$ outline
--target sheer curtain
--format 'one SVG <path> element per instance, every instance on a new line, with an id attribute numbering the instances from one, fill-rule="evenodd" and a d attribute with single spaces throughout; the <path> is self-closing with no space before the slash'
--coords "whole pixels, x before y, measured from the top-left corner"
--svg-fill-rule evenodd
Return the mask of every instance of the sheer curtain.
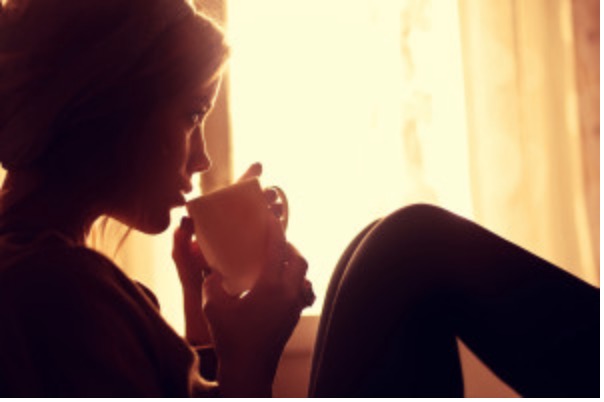
<path id="1" fill-rule="evenodd" d="M 310 313 L 319 314 L 323 296 L 333 268 L 341 252 L 358 231 L 374 220 L 412 202 L 432 202 L 472 218 L 462 62 L 456 2 L 447 1 L 434 5 L 429 1 L 339 1 L 229 0 L 227 30 L 233 50 L 230 65 L 230 104 L 234 170 L 239 173 L 252 161 L 261 160 L 265 167 L 264 182 L 282 186 L 288 194 L 291 210 L 288 237 L 309 259 L 309 275 L 320 298 Z"/>
<path id="2" fill-rule="evenodd" d="M 593 7 L 594 2 L 563 0 L 502 0 L 498 1 L 460 0 L 460 8 L 465 68 L 473 203 L 476 220 L 498 233 L 594 284 L 599 283 L 599 202 L 593 203 L 594 193 L 599 195 L 599 177 L 589 177 L 599 169 L 599 152 L 584 146 L 587 139 L 599 148 L 599 118 L 595 123 L 597 131 L 581 134 L 582 116 L 580 107 L 599 108 L 599 97 L 579 102 L 581 74 L 597 75 L 597 79 L 582 87 L 592 91 L 599 88 L 599 63 L 577 65 L 577 51 L 586 38 L 580 33 L 588 22 L 599 33 L 598 13 L 583 15 L 584 7 Z M 588 60 L 596 60 L 587 50 Z M 599 42 L 596 49 L 599 55 Z"/>
<path id="3" fill-rule="evenodd" d="M 465 79 L 471 191 L 475 218 L 481 224 L 593 284 L 599 285 L 599 113 L 599 60 L 599 1 L 543 0 L 499 0 L 495 1 L 459 0 L 460 21 Z M 513 391 L 500 382 L 471 354 L 461 347 L 467 396 L 514 396 Z"/>
<path id="4" fill-rule="evenodd" d="M 585 160 L 579 104 L 573 10 L 586 4 L 569 0 L 479 0 L 319 1 L 229 0 L 227 29 L 232 45 L 230 102 L 233 167 L 236 173 L 255 160 L 264 161 L 266 182 L 281 184 L 290 195 L 292 213 L 289 237 L 309 257 L 311 278 L 321 295 L 339 253 L 356 231 L 375 218 L 413 202 L 431 202 L 465 216 L 591 282 L 599 281 L 599 222 L 599 206 L 594 209 L 593 194 L 599 194 L 599 179 L 585 182 L 587 171 L 592 172 L 600 157 Z"/>

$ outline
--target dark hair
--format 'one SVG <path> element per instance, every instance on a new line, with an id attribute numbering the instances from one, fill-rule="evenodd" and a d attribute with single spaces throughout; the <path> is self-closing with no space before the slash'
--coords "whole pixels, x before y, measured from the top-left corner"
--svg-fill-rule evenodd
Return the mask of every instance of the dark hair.
<path id="1" fill-rule="evenodd" d="M 223 33 L 210 19 L 199 13 L 185 0 L 9 0 L 0 10 L 0 162 L 9 170 L 35 168 L 42 172 L 66 178 L 88 165 L 87 175 L 100 165 L 106 170 L 113 160 L 112 152 L 127 140 L 130 120 L 142 117 L 165 99 L 175 95 L 186 86 L 211 81 L 220 73 L 228 52 Z"/>
<path id="2" fill-rule="evenodd" d="M 161 35 L 130 71 L 119 87 L 109 88 L 64 116 L 58 116 L 51 129 L 58 131 L 44 155 L 39 159 L 37 166 L 47 174 L 61 178 L 71 177 L 76 180 L 84 180 L 92 174 L 98 182 L 110 181 L 124 170 L 131 161 L 115 157 L 120 148 L 134 149 L 133 144 L 145 138 L 131 138 L 139 133 L 130 129 L 130 123 L 144 118 L 168 99 L 176 95 L 186 87 L 209 83 L 218 77 L 228 53 L 221 31 L 214 23 L 199 14 L 195 14 L 185 21 L 173 26 Z M 136 158 L 136 153 L 128 152 L 129 157 Z M 78 116 L 92 116 L 84 120 Z"/>

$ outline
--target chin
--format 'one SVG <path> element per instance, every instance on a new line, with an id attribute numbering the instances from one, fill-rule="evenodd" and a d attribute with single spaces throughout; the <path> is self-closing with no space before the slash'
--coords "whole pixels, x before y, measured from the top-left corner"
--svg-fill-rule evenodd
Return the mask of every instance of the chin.
<path id="1" fill-rule="evenodd" d="M 159 212 L 155 211 L 145 216 L 143 220 L 139 222 L 135 225 L 136 229 L 143 233 L 152 235 L 159 234 L 165 231 L 169 228 L 170 224 L 170 214 L 169 210 Z"/>
<path id="2" fill-rule="evenodd" d="M 170 210 L 170 206 L 165 203 L 148 203 L 144 204 L 137 204 L 131 205 L 127 208 L 123 208 L 113 211 L 109 216 L 132 228 L 143 233 L 152 235 L 159 234 L 165 231 L 169 228 L 171 220 Z"/>
<path id="3" fill-rule="evenodd" d="M 147 234 L 153 235 L 162 233 L 168 229 L 170 225 L 170 219 L 169 214 L 165 219 L 155 220 L 151 222 L 147 222 L 142 229 L 139 229 L 143 232 Z"/>

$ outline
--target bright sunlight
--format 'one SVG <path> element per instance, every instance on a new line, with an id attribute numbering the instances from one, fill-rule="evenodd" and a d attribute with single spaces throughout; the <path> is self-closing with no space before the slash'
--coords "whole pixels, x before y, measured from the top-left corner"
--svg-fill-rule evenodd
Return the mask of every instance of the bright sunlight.
<path id="1" fill-rule="evenodd" d="M 375 219 L 412 202 L 431 202 L 472 218 L 470 197 L 462 70 L 456 1 L 431 1 L 313 0 L 229 0 L 227 33 L 232 47 L 230 67 L 231 111 L 236 176 L 256 160 L 264 164 L 263 185 L 280 185 L 287 192 L 290 205 L 289 240 L 296 245 L 309 261 L 309 275 L 319 298 L 309 313 L 319 314 L 331 273 L 340 255 L 355 234 Z"/>

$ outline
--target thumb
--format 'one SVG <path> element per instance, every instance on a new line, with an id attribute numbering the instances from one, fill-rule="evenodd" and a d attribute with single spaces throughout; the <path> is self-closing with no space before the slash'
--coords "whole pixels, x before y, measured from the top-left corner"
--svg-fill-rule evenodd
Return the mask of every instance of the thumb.
<path id="1" fill-rule="evenodd" d="M 262 173 L 262 164 L 259 162 L 255 162 L 257 163 L 252 164 L 247 170 L 238 180 L 238 182 L 240 182 L 257 177 L 259 177 Z"/>

